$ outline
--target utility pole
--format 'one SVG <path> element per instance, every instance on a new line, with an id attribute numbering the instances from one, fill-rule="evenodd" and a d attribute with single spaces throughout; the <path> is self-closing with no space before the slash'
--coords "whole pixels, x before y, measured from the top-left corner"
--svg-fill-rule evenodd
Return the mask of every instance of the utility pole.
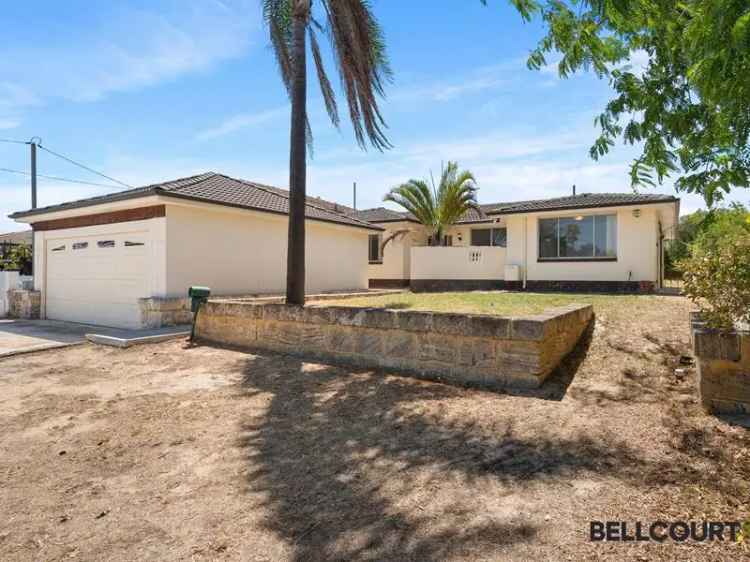
<path id="1" fill-rule="evenodd" d="M 37 140 L 42 141 L 37 137 L 32 137 L 29 142 L 30 148 L 31 183 L 31 205 L 32 209 L 37 209 L 37 203 Z M 32 257 L 31 274 L 34 275 L 35 271 L 35 267 L 36 249 L 34 227 L 32 223 L 32 243 L 31 241 Z"/>
<path id="2" fill-rule="evenodd" d="M 31 138 L 30 145 L 31 179 L 31 209 L 37 209 L 37 164 L 36 160 L 37 150 L 37 146 L 35 138 Z"/>
<path id="3" fill-rule="evenodd" d="M 353 207 L 355 211 L 357 208 L 357 184 L 355 181 L 353 184 Z"/>

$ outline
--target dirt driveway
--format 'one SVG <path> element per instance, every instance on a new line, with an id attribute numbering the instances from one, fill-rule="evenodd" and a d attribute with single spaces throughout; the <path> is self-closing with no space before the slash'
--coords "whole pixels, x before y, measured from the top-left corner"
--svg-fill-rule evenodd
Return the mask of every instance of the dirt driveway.
<path id="1" fill-rule="evenodd" d="M 687 303 L 679 298 L 665 298 L 640 310 L 599 309 L 596 329 L 556 378 L 538 393 L 504 395 L 468 390 L 371 371 L 355 372 L 271 354 L 260 356 L 175 342 L 122 350 L 88 345 L 0 360 L 0 560 L 508 560 L 739 559 L 749 554 L 734 544 L 591 543 L 588 539 L 589 521 L 734 520 L 750 516 L 750 437 L 747 429 L 702 414 L 695 401 L 695 373 L 674 374 L 680 358 L 688 350 Z"/>

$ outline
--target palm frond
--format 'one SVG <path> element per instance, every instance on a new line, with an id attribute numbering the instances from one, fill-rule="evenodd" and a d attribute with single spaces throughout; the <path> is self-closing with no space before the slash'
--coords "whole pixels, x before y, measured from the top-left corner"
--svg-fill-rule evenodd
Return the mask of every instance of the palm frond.
<path id="1" fill-rule="evenodd" d="M 291 57 L 292 18 L 291 5 L 287 0 L 263 0 L 263 12 L 264 18 L 269 28 L 271 42 L 281 77 L 286 90 L 290 92 L 293 69 L 293 65 Z"/>
<path id="2" fill-rule="evenodd" d="M 357 142 L 364 148 L 367 141 L 380 151 L 392 147 L 385 134 L 386 125 L 379 108 L 377 96 L 384 96 L 384 84 L 392 77 L 385 50 L 385 46 L 382 31 L 371 11 L 370 4 L 367 0 L 321 0 L 327 17 L 331 42 L 349 109 L 350 117 Z"/>
<path id="3" fill-rule="evenodd" d="M 427 181 L 413 179 L 406 183 L 391 189 L 383 200 L 396 203 L 409 212 L 422 224 L 430 228 L 438 239 L 445 228 L 455 223 L 470 209 L 479 209 L 476 197 L 478 189 L 474 175 L 470 171 L 460 170 L 456 162 L 448 162 L 447 166 L 441 172 L 439 184 L 435 185 L 434 178 L 431 186 Z"/>
<path id="4" fill-rule="evenodd" d="M 334 92 L 325 70 L 318 42 L 313 27 L 309 27 L 309 33 L 311 48 L 320 86 L 327 112 L 334 126 L 339 127 L 340 122 L 339 118 L 337 105 Z"/>

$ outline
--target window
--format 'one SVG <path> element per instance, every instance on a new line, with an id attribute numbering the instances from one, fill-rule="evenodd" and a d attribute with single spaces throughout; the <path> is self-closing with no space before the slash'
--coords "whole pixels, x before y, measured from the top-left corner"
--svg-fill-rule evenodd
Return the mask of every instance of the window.
<path id="1" fill-rule="evenodd" d="M 447 247 L 453 245 L 453 239 L 452 235 L 444 235 L 443 237 L 443 241 L 442 245 Z"/>
<path id="2" fill-rule="evenodd" d="M 88 242 L 78 242 L 72 244 L 72 249 L 75 250 L 86 249 L 88 246 Z"/>
<path id="3" fill-rule="evenodd" d="M 104 241 L 99 241 L 97 242 L 97 246 L 101 248 L 110 248 L 115 246 L 115 241 L 111 240 L 102 240 Z"/>
<path id="4" fill-rule="evenodd" d="M 588 216 L 565 217 L 546 219 L 539 219 L 539 260 L 616 259 L 617 251 L 616 237 L 617 225 L 616 215 L 586 215 Z"/>
<path id="5" fill-rule="evenodd" d="M 369 251 L 368 258 L 370 263 L 378 263 L 382 262 L 381 249 L 381 235 L 369 235 Z"/>
<path id="6" fill-rule="evenodd" d="M 471 229 L 471 246 L 490 246 L 507 247 L 507 228 L 486 228 L 484 229 Z"/>

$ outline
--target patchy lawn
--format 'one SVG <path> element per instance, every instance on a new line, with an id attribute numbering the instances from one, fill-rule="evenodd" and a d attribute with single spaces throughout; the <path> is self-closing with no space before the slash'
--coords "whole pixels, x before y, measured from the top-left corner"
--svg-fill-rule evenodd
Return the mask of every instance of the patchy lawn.
<path id="1" fill-rule="evenodd" d="M 730 520 L 746 517 L 750 496 L 750 435 L 746 429 L 703 414 L 696 403 L 696 372 L 674 373 L 680 356 L 688 352 L 688 303 L 680 298 L 640 297 L 598 297 L 612 299 L 611 307 L 597 306 L 597 327 L 559 373 L 541 391 L 502 395 L 419 381 L 382 372 L 348 370 L 277 355 L 257 355 L 172 342 L 121 350 L 90 345 L 0 360 L 0 514 L 0 560 L 380 560 L 601 560 L 645 559 L 737 560 L 749 554 L 730 544 L 589 543 L 589 520 Z"/>
<path id="2" fill-rule="evenodd" d="M 312 302 L 309 304 L 397 309 L 520 316 L 538 314 L 548 309 L 576 303 L 595 305 L 595 310 L 630 310 L 636 313 L 643 312 L 655 306 L 660 307 L 669 297 L 650 295 L 618 295 L 489 291 L 473 291 L 467 292 L 412 293 L 408 292 Z"/>

